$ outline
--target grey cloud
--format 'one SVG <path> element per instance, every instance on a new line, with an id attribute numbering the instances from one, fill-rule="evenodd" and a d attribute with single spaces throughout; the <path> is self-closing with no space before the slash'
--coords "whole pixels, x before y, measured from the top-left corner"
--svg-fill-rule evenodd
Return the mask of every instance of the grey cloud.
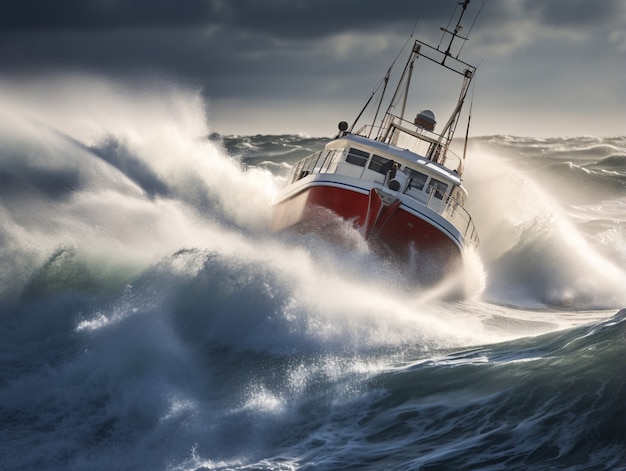
<path id="1" fill-rule="evenodd" d="M 626 7 L 623 1 L 619 0 L 607 0 L 592 2 L 585 0 L 553 0 L 549 1 L 541 0 L 527 0 L 527 10 L 537 12 L 540 23 L 560 27 L 585 27 L 604 26 L 616 20 L 625 21 Z"/>
<path id="2" fill-rule="evenodd" d="M 281 38 L 307 38 L 322 37 L 339 32 L 378 30 L 399 24 L 411 24 L 418 20 L 428 20 L 434 18 L 442 18 L 450 14 L 450 6 L 443 2 L 399 0 L 389 0 L 385 2 L 366 0 L 324 0 L 312 1 L 274 0 L 263 2 L 256 0 L 236 0 L 222 3 L 223 7 L 218 11 L 218 18 L 225 24 L 241 30 L 258 32 Z"/>
<path id="3" fill-rule="evenodd" d="M 434 2 L 427 0 L 389 0 L 385 2 L 366 0 L 205 0 L 132 0 L 64 0 L 60 2 L 45 0 L 8 0 L 0 5 L 0 31 L 39 30 L 45 31 L 114 30 L 151 27 L 164 28 L 217 25 L 244 31 L 258 32 L 284 38 L 307 38 L 323 36 L 337 31 L 366 29 L 382 25 L 410 22 L 449 15 L 450 6 L 443 2 Z"/>
<path id="4" fill-rule="evenodd" d="M 0 4 L 0 31 L 87 31 L 116 30 L 129 28 L 146 27 L 168 28 L 203 25 L 212 19 L 212 3 L 205 0 L 185 0 L 180 2 L 169 0 L 63 0 L 59 1 L 41 0 L 7 0 Z"/>
<path id="5" fill-rule="evenodd" d="M 278 66 L 270 56 L 277 51 L 302 70 L 319 71 L 329 59 L 328 54 L 319 54 L 315 68 L 297 53 L 307 48 L 307 41 L 322 39 L 339 32 L 386 32 L 396 30 L 407 36 L 416 20 L 438 18 L 445 23 L 455 2 L 435 2 L 427 0 L 389 0 L 385 2 L 366 0 L 186 0 L 65 0 L 58 2 L 47 0 L 8 0 L 0 5 L 0 65 L 5 72 L 32 71 L 38 68 L 77 69 L 118 74 L 140 70 L 155 70 L 195 78 L 224 76 L 226 71 L 261 74 Z M 298 44 L 285 46 L 292 39 L 299 40 Z"/>
<path id="6" fill-rule="evenodd" d="M 205 88 L 211 100 L 257 98 L 268 100 L 277 97 L 317 100 L 325 89 L 330 99 L 363 98 L 384 72 L 417 21 L 419 38 L 433 34 L 439 39 L 438 27 L 447 24 L 457 0 L 149 0 L 7 0 L 0 3 L 0 67 L 3 75 L 44 74 L 49 71 L 90 72 L 132 79 L 155 75 L 170 77 Z M 464 49 L 471 63 L 487 57 L 481 68 L 494 67 L 486 76 L 509 86 L 516 77 L 527 76 L 534 80 L 558 77 L 565 83 L 567 67 L 555 67 L 556 62 L 572 68 L 587 67 L 591 59 L 598 60 L 595 70 L 602 70 L 602 54 L 620 54 L 608 62 L 609 66 L 624 59 L 618 43 L 606 43 L 610 31 L 623 31 L 626 5 L 622 0 L 591 2 L 587 0 L 486 0 L 473 32 L 472 46 Z M 335 36 L 341 33 L 360 33 L 353 44 L 345 34 L 348 53 L 340 57 L 333 48 Z M 550 41 L 560 33 L 572 31 L 584 38 L 575 47 L 568 47 L 568 41 Z M 472 0 L 463 25 L 471 24 L 484 0 Z M 508 41 L 516 47 L 503 47 L 501 55 L 490 54 L 494 45 Z M 536 34 L 551 30 L 558 34 L 542 36 L 546 44 L 538 44 Z M 481 46 L 486 55 L 471 58 Z M 583 67 L 580 58 L 583 50 L 586 57 Z M 532 80 L 517 84 L 520 90 Z"/>
<path id="7" fill-rule="evenodd" d="M 116 0 L 7 0 L 0 5 L 0 34 L 17 31 L 95 31 L 146 28 L 222 27 L 241 32 L 251 32 L 284 39 L 324 37 L 342 31 L 378 31 L 422 21 L 436 20 L 443 23 L 447 22 L 456 1 L 449 2 L 426 0 L 314 0 Z M 544 24 L 562 27 L 600 25 L 624 17 L 626 8 L 621 0 L 605 0 L 593 3 L 586 0 L 474 0 L 469 7 L 475 11 L 485 2 L 481 22 L 520 21 L 520 11 Z"/>

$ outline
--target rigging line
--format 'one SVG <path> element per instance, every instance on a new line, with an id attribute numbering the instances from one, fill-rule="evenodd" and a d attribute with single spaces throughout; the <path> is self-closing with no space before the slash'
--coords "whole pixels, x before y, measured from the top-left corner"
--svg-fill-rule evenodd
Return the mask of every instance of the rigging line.
<path id="1" fill-rule="evenodd" d="M 403 52 L 406 48 L 409 42 L 414 35 L 415 27 L 413 31 L 397 54 L 384 77 L 377 83 L 365 105 L 358 114 L 350 128 L 348 132 L 352 132 L 357 123 L 369 105 L 371 101 L 378 92 L 381 86 L 385 85 L 382 93 L 380 97 L 380 102 L 382 103 L 387 84 L 393 68 L 398 59 Z M 380 103 L 379 106 L 380 109 Z"/>
<path id="2" fill-rule="evenodd" d="M 372 120 L 372 126 L 368 135 L 368 139 L 370 137 L 376 122 L 382 103 L 382 98 L 384 97 L 388 83 L 391 70 L 391 67 L 385 79 L 383 89 L 381 93 L 381 100 L 379 100 L 379 102 L 375 112 L 374 117 Z"/>
<path id="3" fill-rule="evenodd" d="M 459 50 L 456 57 L 458 58 L 465 44 L 469 38 L 469 36 L 484 6 L 485 2 L 483 1 L 471 25 L 466 35 L 465 41 L 463 41 Z"/>
<path id="4" fill-rule="evenodd" d="M 413 30 L 409 37 L 407 39 L 402 47 L 394 59 L 390 67 L 390 71 L 391 70 L 402 53 L 406 48 L 410 40 L 413 38 L 417 24 L 417 19 L 416 21 Z"/>
<path id="5" fill-rule="evenodd" d="M 449 29 L 454 17 L 456 14 L 458 8 L 458 4 L 453 11 L 445 28 L 445 30 L 442 28 L 443 33 L 441 38 L 438 44 L 436 49 L 438 50 L 442 43 L 445 37 L 446 33 Z"/>
<path id="6" fill-rule="evenodd" d="M 387 72 L 383 78 L 378 82 L 374 89 L 373 94 L 377 93 L 376 92 L 384 82 L 388 81 L 394 66 L 400 56 L 406 48 L 409 42 L 414 35 L 417 23 L 417 20 L 412 32 L 407 39 L 404 44 L 400 49 L 389 67 Z"/>
<path id="7" fill-rule="evenodd" d="M 415 32 L 417 28 L 417 25 L 419 21 L 419 17 L 415 22 L 411 33 L 409 37 L 409 39 L 414 36 Z"/>
<path id="8" fill-rule="evenodd" d="M 475 86 L 475 80 L 472 83 L 472 90 L 469 109 L 468 114 L 467 126 L 464 144 L 463 154 L 462 161 L 464 164 L 466 157 L 467 145 L 469 137 L 470 126 L 473 106 Z M 475 75 L 474 78 L 475 79 Z"/>

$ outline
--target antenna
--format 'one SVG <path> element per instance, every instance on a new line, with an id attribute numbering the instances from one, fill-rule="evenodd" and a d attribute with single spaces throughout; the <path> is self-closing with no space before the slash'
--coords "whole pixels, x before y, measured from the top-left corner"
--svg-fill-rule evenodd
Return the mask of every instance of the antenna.
<path id="1" fill-rule="evenodd" d="M 451 15 L 447 24 L 445 28 L 443 27 L 440 29 L 444 32 L 443 33 L 439 42 L 436 49 L 439 50 L 440 47 L 445 37 L 445 33 L 450 26 L 452 22 L 453 18 L 456 13 L 456 8 L 455 8 Z"/>
<path id="2" fill-rule="evenodd" d="M 442 27 L 441 29 L 444 33 L 449 33 L 451 36 L 450 41 L 446 50 L 444 53 L 444 57 L 442 61 L 442 65 L 445 64 L 446 58 L 451 55 L 450 52 L 454 40 L 458 37 L 464 40 L 467 40 L 467 37 L 460 36 L 459 33 L 462 29 L 461 22 L 466 9 L 470 2 L 470 0 L 464 0 L 458 3 L 461 7 L 461 12 L 457 21 L 457 23 L 453 31 L 451 31 L 447 28 Z M 439 47 L 436 49 L 439 50 Z"/>
<path id="3" fill-rule="evenodd" d="M 467 38 L 469 38 L 469 36 L 484 6 L 485 2 L 483 1 L 467 33 Z M 458 58 L 465 44 L 465 42 L 464 42 L 458 52 L 456 57 Z"/>

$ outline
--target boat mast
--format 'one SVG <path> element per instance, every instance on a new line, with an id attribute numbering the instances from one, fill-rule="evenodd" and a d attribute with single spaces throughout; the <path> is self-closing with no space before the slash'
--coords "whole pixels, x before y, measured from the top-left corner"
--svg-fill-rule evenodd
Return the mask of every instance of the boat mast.
<path id="1" fill-rule="evenodd" d="M 457 103 L 448 121 L 445 125 L 441 133 L 437 146 L 439 147 L 443 146 L 443 151 L 438 154 L 443 156 L 448 149 L 454 135 L 460 114 L 473 76 L 473 70 L 465 69 L 463 82 Z M 427 155 L 429 159 L 437 161 L 436 155 L 433 152 L 433 155 Z"/>
<path id="2" fill-rule="evenodd" d="M 454 31 L 449 31 L 447 28 L 441 27 L 442 31 L 451 35 L 450 41 L 444 55 L 443 61 L 441 63 L 443 66 L 447 57 L 451 55 L 450 51 L 453 43 L 456 38 L 459 37 L 464 40 L 469 39 L 466 37 L 462 37 L 457 34 L 461 31 L 462 27 L 460 24 L 467 7 L 471 0 L 465 0 L 458 3 L 461 5 L 461 12 L 457 21 Z M 458 53 L 456 57 L 458 59 Z"/>
<path id="3" fill-rule="evenodd" d="M 404 119 L 407 100 L 408 99 L 409 89 L 412 78 L 413 71 L 415 62 L 419 56 L 419 47 L 417 51 L 413 50 L 413 58 L 409 63 L 408 70 L 408 74 L 405 87 L 402 94 L 402 105 L 400 115 L 400 119 Z"/>
<path id="4" fill-rule="evenodd" d="M 454 29 L 452 31 L 445 27 L 440 27 L 444 34 L 450 34 L 450 40 L 445 51 L 442 51 L 439 47 L 441 43 L 436 48 L 426 45 L 438 53 L 440 60 L 436 58 L 425 55 L 428 59 L 463 76 L 463 80 L 458 100 L 456 105 L 441 133 L 437 145 L 432 147 L 430 153 L 427 157 L 432 160 L 437 161 L 443 158 L 446 154 L 455 132 L 463 105 L 472 79 L 476 68 L 464 62 L 458 58 L 461 48 L 455 57 L 451 52 L 453 44 L 457 38 L 467 41 L 468 37 L 459 34 L 462 29 L 461 22 L 470 0 L 464 0 L 459 3 L 461 10 Z M 453 65 L 447 65 L 446 62 L 449 58 L 453 59 Z"/>
<path id="5" fill-rule="evenodd" d="M 394 143 L 396 135 L 394 129 L 404 121 L 411 79 L 415 62 L 419 57 L 423 57 L 445 68 L 453 71 L 463 77 L 460 93 L 455 106 L 448 120 L 440 133 L 435 145 L 431 147 L 428 158 L 437 161 L 444 158 L 453 137 L 468 90 L 476 68 L 464 62 L 458 58 L 461 47 L 455 57 L 452 50 L 457 38 L 465 41 L 469 38 L 460 35 L 462 29 L 461 22 L 471 0 L 464 0 L 459 3 L 461 10 L 453 30 L 448 27 L 440 27 L 444 34 L 439 44 L 435 47 L 416 39 L 402 74 L 398 82 L 394 93 L 380 124 L 380 130 L 376 139 L 383 142 Z M 446 35 L 451 35 L 443 48 L 442 42 Z M 393 111 L 398 105 L 400 108 L 398 113 Z"/>
<path id="6" fill-rule="evenodd" d="M 401 134 L 406 133 L 431 144 L 425 157 L 435 162 L 444 161 L 458 124 L 461 112 L 476 68 L 460 59 L 459 56 L 467 37 L 460 34 L 462 29 L 461 22 L 471 0 L 463 0 L 458 3 L 461 8 L 454 28 L 450 30 L 450 25 L 458 10 L 458 5 L 447 26 L 441 28 L 443 35 L 438 45 L 433 46 L 415 38 L 412 49 L 388 106 L 377 127 L 376 122 L 386 91 L 392 68 L 398 58 L 396 57 L 384 78 L 376 88 L 348 131 L 352 132 L 355 126 L 382 85 L 382 92 L 379 97 L 374 117 L 369 126 L 363 128 L 369 128 L 368 137 L 370 137 L 373 130 L 379 128 L 375 140 L 396 145 Z M 462 76 L 462 84 L 458 98 L 452 112 L 440 133 L 420 134 L 420 130 L 411 130 L 409 126 L 418 124 L 405 119 L 405 115 L 411 81 L 415 62 L 420 56 L 432 62 Z M 463 43 L 454 56 L 452 51 L 455 43 L 459 38 Z M 446 35 L 450 35 L 449 41 L 442 47 Z M 398 106 L 400 112 L 395 112 Z"/>
<path id="7" fill-rule="evenodd" d="M 383 142 L 387 142 L 394 118 L 404 119 L 404 117 L 410 83 L 415 62 L 419 56 L 420 46 L 416 41 L 413 47 L 411 54 L 408 59 L 393 96 L 389 104 L 381 123 L 380 132 L 377 139 Z M 400 116 L 396 116 L 391 112 L 397 105 L 400 100 L 402 103 Z"/>

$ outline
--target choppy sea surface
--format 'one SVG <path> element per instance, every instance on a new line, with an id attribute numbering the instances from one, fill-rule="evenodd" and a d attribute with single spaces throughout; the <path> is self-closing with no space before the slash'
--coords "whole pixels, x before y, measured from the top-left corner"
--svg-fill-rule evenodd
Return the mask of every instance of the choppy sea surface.
<path id="1" fill-rule="evenodd" d="M 560 137 L 541 139 L 507 136 L 474 137 L 469 147 L 465 181 L 481 244 L 457 278 L 467 290 L 465 299 L 446 298 L 444 286 L 426 290 L 409 284 L 395 268 L 369 251 L 357 232 L 346 226 L 343 241 L 333 242 L 314 234 L 269 233 L 271 199 L 296 160 L 320 148 L 326 139 L 294 135 L 222 136 L 212 133 L 199 97 L 183 92 L 164 94 L 133 93 L 102 87 L 79 96 L 70 86 L 43 102 L 2 98 L 0 134 L 0 470 L 542 470 L 625 470 L 626 462 L 626 137 Z"/>

